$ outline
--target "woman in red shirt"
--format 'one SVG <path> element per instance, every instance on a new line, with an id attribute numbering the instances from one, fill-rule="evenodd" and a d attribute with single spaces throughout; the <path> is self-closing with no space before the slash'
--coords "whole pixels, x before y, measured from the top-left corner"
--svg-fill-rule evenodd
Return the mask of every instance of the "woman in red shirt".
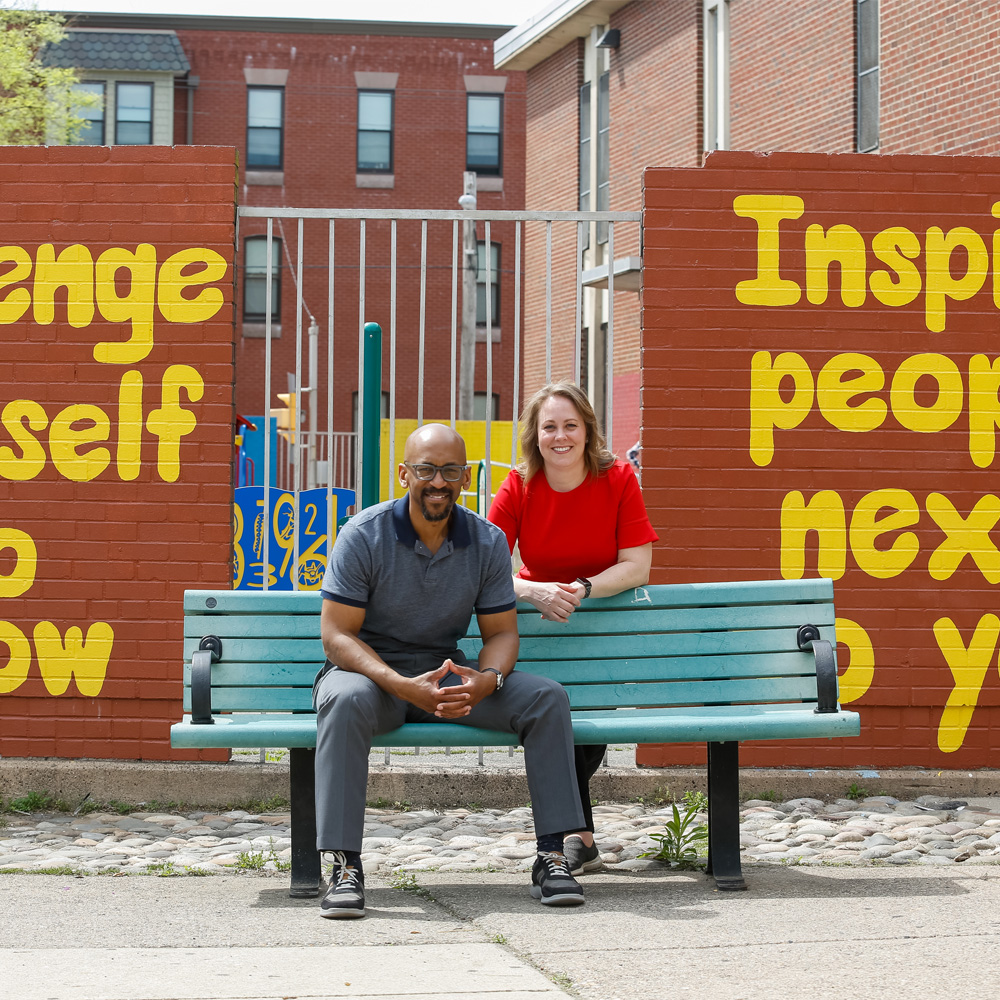
<path id="1" fill-rule="evenodd" d="M 545 619 L 565 623 L 585 598 L 610 596 L 648 583 L 653 541 L 658 538 L 650 523 L 633 470 L 608 450 L 589 400 L 576 383 L 564 381 L 543 386 L 528 403 L 521 417 L 521 464 L 510 473 L 498 492 L 487 516 L 506 533 L 512 553 L 517 545 L 522 566 L 513 578 L 516 597 L 535 606 Z M 589 782 L 602 761 L 607 747 L 602 745 L 577 745 L 576 772 L 587 829 L 568 835 L 564 852 L 573 875 L 601 868 L 600 854 L 595 844 Z"/>

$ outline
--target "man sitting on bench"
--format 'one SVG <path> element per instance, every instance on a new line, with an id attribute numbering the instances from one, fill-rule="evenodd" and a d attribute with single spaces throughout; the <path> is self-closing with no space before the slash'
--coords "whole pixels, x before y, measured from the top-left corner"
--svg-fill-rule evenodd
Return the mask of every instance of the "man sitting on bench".
<path id="1" fill-rule="evenodd" d="M 582 829 L 583 817 L 575 776 L 573 742 L 568 699 L 560 684 L 535 675 L 512 672 L 519 649 L 509 550 L 503 531 L 455 503 L 472 478 L 463 439 L 445 424 L 426 424 L 409 436 L 398 475 L 407 492 L 402 498 L 369 507 L 353 517 L 340 531 L 324 576 L 321 629 L 327 661 L 313 686 L 317 721 L 316 778 L 317 848 L 323 855 L 330 886 L 321 903 L 322 917 L 355 918 L 365 915 L 364 877 L 361 859 L 369 753 L 373 736 L 410 722 L 445 721 L 516 733 L 523 747 L 538 848 L 531 879 L 531 895 L 546 905 L 578 905 L 584 902 L 582 890 L 570 873 L 563 852 L 563 832 Z M 475 610 L 483 642 L 478 661 L 468 662 L 457 646 Z"/>

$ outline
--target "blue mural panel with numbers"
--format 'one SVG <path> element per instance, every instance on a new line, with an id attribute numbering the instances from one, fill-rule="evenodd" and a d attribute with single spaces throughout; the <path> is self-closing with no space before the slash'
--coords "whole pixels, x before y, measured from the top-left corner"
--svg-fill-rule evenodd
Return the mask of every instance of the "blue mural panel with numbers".
<path id="1" fill-rule="evenodd" d="M 268 510 L 265 515 L 264 486 L 249 486 L 235 489 L 233 529 L 234 537 L 233 587 L 242 590 L 264 589 L 264 573 L 265 531 L 267 535 L 268 590 L 319 590 L 327 562 L 329 537 L 336 538 L 336 526 L 355 502 L 355 492 L 347 489 L 316 489 L 299 492 L 297 512 L 294 493 L 274 488 L 268 490 Z M 296 525 L 298 525 L 298 550 L 296 554 Z"/>

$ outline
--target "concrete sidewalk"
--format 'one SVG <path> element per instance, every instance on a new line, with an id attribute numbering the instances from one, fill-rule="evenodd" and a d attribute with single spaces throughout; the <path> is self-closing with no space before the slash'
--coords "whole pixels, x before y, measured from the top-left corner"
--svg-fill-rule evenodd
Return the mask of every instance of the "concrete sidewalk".
<path id="1" fill-rule="evenodd" d="M 571 995 L 596 1000 L 657 1000 L 692 997 L 702 1000 L 783 1000 L 804 994 L 815 1000 L 944 995 L 976 1000 L 995 997 L 1000 970 L 1000 869 L 745 866 L 750 891 L 720 894 L 706 875 L 663 871 L 597 873 L 584 878 L 588 904 L 577 910 L 546 910 L 528 896 L 525 876 L 502 873 L 419 873 L 420 891 L 393 888 L 377 875 L 369 879 L 369 915 L 361 921 L 320 920 L 317 901 L 289 899 L 285 877 L 155 878 L 0 875 L 0 995 L 27 1000 L 261 1000 L 365 997 L 416 1000 L 524 1000 Z"/>

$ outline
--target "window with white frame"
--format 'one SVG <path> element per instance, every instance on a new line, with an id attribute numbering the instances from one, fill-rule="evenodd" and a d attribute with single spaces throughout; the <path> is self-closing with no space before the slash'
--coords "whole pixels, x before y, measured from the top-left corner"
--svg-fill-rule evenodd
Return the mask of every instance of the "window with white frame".
<path id="1" fill-rule="evenodd" d="M 152 143 L 153 112 L 153 83 L 123 83 L 116 84 L 115 107 L 115 143 L 121 145 L 144 145 Z"/>
<path id="2" fill-rule="evenodd" d="M 265 322 L 267 313 L 267 236 L 252 236 L 245 240 L 244 249 L 243 320 L 251 322 Z M 280 239 L 272 239 L 271 250 L 271 318 L 274 323 L 280 322 L 280 283 L 282 244 Z"/>
<path id="3" fill-rule="evenodd" d="M 729 148 L 729 7 L 729 0 L 704 0 L 703 43 L 703 111 L 704 147 L 706 151 Z"/>
<path id="4" fill-rule="evenodd" d="M 466 170 L 480 174 L 499 176 L 502 172 L 502 142 L 503 98 L 502 94 L 467 94 L 467 141 Z"/>
<path id="5" fill-rule="evenodd" d="M 357 170 L 361 172 L 393 172 L 393 113 L 394 95 L 392 91 L 358 90 Z"/>
<path id="6" fill-rule="evenodd" d="M 487 322 L 487 287 L 486 246 L 485 241 L 477 241 L 477 283 L 476 320 L 477 326 L 485 326 Z M 500 243 L 490 242 L 490 279 L 489 312 L 491 325 L 495 327 L 499 324 L 500 280 L 499 266 L 500 260 Z"/>
<path id="7" fill-rule="evenodd" d="M 106 86 L 104 82 L 96 81 L 84 81 L 74 85 L 73 90 L 81 94 L 94 95 L 97 99 L 96 103 L 78 106 L 74 109 L 76 114 L 85 121 L 74 144 L 87 145 L 105 145 L 105 98 Z"/>
<path id="8" fill-rule="evenodd" d="M 856 11 L 857 113 L 857 151 L 864 152 L 877 150 L 879 146 L 879 39 L 880 24 L 878 0 L 857 0 Z"/>
<path id="9" fill-rule="evenodd" d="M 247 169 L 279 170 L 283 168 L 284 88 L 272 86 L 249 86 L 247 92 Z"/>
<path id="10" fill-rule="evenodd" d="M 606 71 L 598 77 L 597 138 L 597 188 L 596 211 L 610 211 L 610 73 Z M 600 221 L 597 225 L 598 244 L 606 244 L 608 239 L 608 224 Z"/>

